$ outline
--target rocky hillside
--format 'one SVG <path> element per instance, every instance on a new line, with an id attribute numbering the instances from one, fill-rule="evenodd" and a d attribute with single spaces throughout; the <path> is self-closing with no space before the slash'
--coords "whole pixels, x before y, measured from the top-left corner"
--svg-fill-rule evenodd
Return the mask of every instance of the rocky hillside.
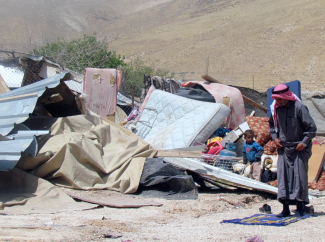
<path id="1" fill-rule="evenodd" d="M 325 54 L 324 50 L 325 29 L 325 1 L 319 0 L 178 0 L 48 0 L 14 0 L 8 1 L 0 0 L 0 26 L 1 34 L 0 49 L 12 49 L 25 51 L 32 46 L 43 44 L 61 37 L 69 39 L 96 32 L 99 37 L 108 39 L 110 48 L 130 58 L 136 54 L 153 61 L 159 60 L 158 67 L 176 72 L 177 78 L 198 79 L 208 70 L 208 74 L 226 84 L 248 87 L 263 92 L 269 87 L 281 82 L 286 82 L 298 79 L 302 82 L 302 90 L 325 90 L 325 81 L 323 77 L 325 66 Z"/>

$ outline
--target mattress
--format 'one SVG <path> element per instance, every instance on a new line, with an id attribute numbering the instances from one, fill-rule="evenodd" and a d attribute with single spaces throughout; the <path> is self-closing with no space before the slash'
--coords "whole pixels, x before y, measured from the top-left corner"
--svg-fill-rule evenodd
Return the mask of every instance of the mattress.
<path id="1" fill-rule="evenodd" d="M 229 108 L 223 104 L 219 103 L 214 103 L 204 102 L 186 98 L 158 90 L 154 90 L 153 92 L 149 92 L 149 96 L 148 100 L 141 109 L 142 111 L 136 125 L 135 133 L 157 149 L 171 149 L 188 147 L 194 144 L 195 142 L 204 143 L 223 122 L 228 116 L 230 112 Z"/>

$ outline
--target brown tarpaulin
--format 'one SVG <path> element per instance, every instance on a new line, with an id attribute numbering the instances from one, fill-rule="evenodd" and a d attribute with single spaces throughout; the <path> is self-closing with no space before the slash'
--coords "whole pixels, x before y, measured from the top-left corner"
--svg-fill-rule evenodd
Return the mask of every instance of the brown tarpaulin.
<path id="1" fill-rule="evenodd" d="M 133 193 L 137 191 L 144 164 L 146 158 L 151 158 L 158 152 L 146 142 L 134 134 L 111 122 L 104 120 L 97 116 L 93 115 L 77 115 L 58 119 L 53 125 L 51 129 L 51 135 L 53 135 L 45 144 L 39 152 L 40 155 L 50 151 L 54 154 L 51 158 L 45 161 L 29 161 L 27 164 L 22 161 L 16 166 L 26 169 L 30 167 L 36 168 L 30 172 L 35 176 L 43 178 L 57 185 L 71 188 L 88 190 L 93 189 L 106 189 L 118 191 L 125 193 Z"/>
<path id="2" fill-rule="evenodd" d="M 80 202 L 76 202 L 59 188 L 44 180 L 27 173 L 19 169 L 15 168 L 9 172 L 5 171 L 0 171 L 0 214 L 24 214 L 47 213 L 53 213 L 71 210 L 82 210 L 97 207 L 97 205 Z"/>

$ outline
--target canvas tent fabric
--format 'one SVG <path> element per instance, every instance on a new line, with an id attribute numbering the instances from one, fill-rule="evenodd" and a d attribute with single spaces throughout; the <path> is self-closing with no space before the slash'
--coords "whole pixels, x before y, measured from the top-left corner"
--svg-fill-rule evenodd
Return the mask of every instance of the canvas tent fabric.
<path id="1" fill-rule="evenodd" d="M 316 125 L 317 129 L 317 134 L 320 135 L 325 135 L 325 92 L 318 91 L 312 92 L 308 91 L 304 91 L 302 92 L 301 93 L 302 103 L 307 106 L 308 110 L 314 121 Z"/>
<path id="2" fill-rule="evenodd" d="M 45 180 L 32 175 L 19 169 L 15 168 L 8 172 L 0 172 L 0 207 L 2 207 L 0 214 L 24 214 L 47 213 L 53 213 L 72 210 L 82 210 L 97 207 L 97 205 L 80 202 L 76 202 L 58 187 L 56 187 L 49 182 Z"/>
<path id="3" fill-rule="evenodd" d="M 192 81 L 181 84 L 182 86 L 189 87 L 199 84 L 212 95 L 215 99 L 216 103 L 223 103 L 223 97 L 230 97 L 230 104 L 231 110 L 229 116 L 227 120 L 227 128 L 234 129 L 238 126 L 246 121 L 245 116 L 246 118 L 244 102 L 242 95 L 240 91 L 236 88 L 217 83 L 212 83 L 204 81 Z"/>
<path id="4" fill-rule="evenodd" d="M 136 124 L 136 129 L 135 133 L 157 149 L 172 149 L 192 146 L 191 145 L 195 142 L 204 143 L 211 135 L 224 121 L 230 112 L 230 109 L 226 106 L 220 103 L 213 103 L 205 102 L 189 99 L 159 90 L 153 90 L 151 93 L 150 89 L 144 103 L 140 110 L 142 110 L 139 118 Z"/>
<path id="5" fill-rule="evenodd" d="M 40 155 L 48 153 L 54 154 L 51 158 L 45 161 L 41 160 L 39 164 L 33 164 L 36 168 L 29 172 L 38 177 L 46 179 L 56 185 L 77 189 L 93 190 L 100 189 L 106 189 L 118 191 L 124 193 L 135 193 L 138 187 L 144 164 L 146 158 L 151 158 L 158 152 L 146 142 L 132 133 L 125 130 L 116 124 L 102 119 L 98 116 L 90 115 L 78 115 L 58 119 L 51 128 L 52 137 L 47 141 L 39 152 Z M 35 158 L 34 162 L 38 162 Z"/>

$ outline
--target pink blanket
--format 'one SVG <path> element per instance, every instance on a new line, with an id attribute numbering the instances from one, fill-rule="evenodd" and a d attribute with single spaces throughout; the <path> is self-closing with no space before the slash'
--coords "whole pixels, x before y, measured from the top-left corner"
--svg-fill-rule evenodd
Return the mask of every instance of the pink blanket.
<path id="1" fill-rule="evenodd" d="M 236 88 L 217 83 L 211 83 L 204 81 L 192 81 L 181 84 L 186 87 L 191 87 L 197 84 L 201 85 L 204 88 L 214 97 L 217 103 L 223 103 L 223 97 L 230 97 L 230 105 L 231 111 L 226 121 L 226 127 L 232 129 L 236 128 L 240 124 L 246 122 L 246 117 L 244 103 L 242 95 L 240 91 Z"/>

